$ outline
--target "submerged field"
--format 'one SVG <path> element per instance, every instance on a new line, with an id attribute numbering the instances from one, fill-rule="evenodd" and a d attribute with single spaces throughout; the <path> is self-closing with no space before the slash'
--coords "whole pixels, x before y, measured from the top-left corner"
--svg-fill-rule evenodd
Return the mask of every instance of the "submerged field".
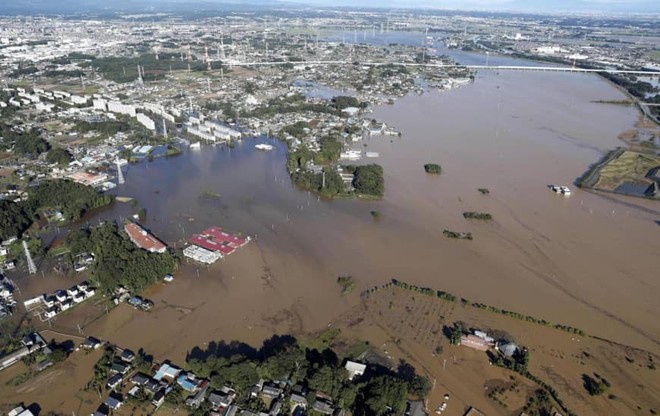
<path id="1" fill-rule="evenodd" d="M 637 196 L 657 197 L 657 192 L 651 189 L 659 176 L 653 170 L 660 167 L 660 157 L 650 153 L 643 153 L 626 150 L 618 150 L 612 152 L 596 165 L 585 175 L 584 186 L 600 190 L 615 192 Z"/>
<path id="2" fill-rule="evenodd" d="M 465 323 L 467 327 L 481 329 L 498 338 L 505 338 L 529 349 L 530 357 L 529 372 L 554 389 L 568 410 L 580 415 L 627 414 L 648 414 L 660 410 L 660 400 L 655 393 L 660 387 L 656 365 L 660 356 L 593 337 L 577 335 L 472 307 L 407 290 L 394 287 L 381 290 L 369 296 L 360 304 L 334 323 L 341 331 L 341 337 L 370 340 L 372 346 L 394 363 L 404 359 L 415 364 L 437 383 L 430 397 L 428 407 L 433 410 L 441 401 L 444 394 L 449 393 L 452 398 L 450 402 L 451 414 L 461 414 L 471 405 L 490 415 L 519 414 L 527 401 L 541 386 L 513 371 L 490 365 L 487 354 L 462 346 L 451 345 L 442 328 L 459 321 Z M 583 375 L 596 373 L 610 380 L 611 386 L 607 393 L 598 397 L 591 397 L 583 386 Z M 552 405 L 560 411 L 559 405 L 551 399 Z"/>
<path id="3" fill-rule="evenodd" d="M 147 211 L 146 226 L 171 246 L 179 248 L 191 234 L 215 225 L 253 236 L 255 242 L 208 268 L 183 261 L 172 283 L 152 286 L 143 294 L 155 304 L 148 313 L 123 304 L 107 313 L 102 298 L 79 306 L 55 318 L 52 329 L 68 334 L 93 335 L 137 351 L 142 347 L 157 359 L 183 363 L 189 351 L 216 341 L 237 339 L 256 346 L 274 333 L 313 337 L 333 327 L 342 330 L 335 336 L 317 336 L 321 344 L 366 340 L 384 360 L 407 359 L 437 380 L 428 408 L 432 411 L 446 390 L 452 397 L 447 415 L 459 415 L 471 404 L 489 414 L 514 414 L 537 385 L 490 363 L 484 353 L 448 344 L 442 328 L 460 320 L 471 326 L 504 331 L 531 350 L 530 371 L 555 388 L 568 408 L 579 414 L 639 414 L 659 407 L 653 392 L 659 390 L 656 373 L 646 365 L 660 353 L 660 323 L 657 319 L 658 263 L 657 205 L 652 201 L 575 190 L 568 199 L 548 191 L 547 184 L 571 184 L 588 164 L 619 144 L 616 134 L 630 127 L 639 115 L 630 107 L 598 105 L 592 101 L 620 99 L 622 95 L 595 76 L 545 73 L 481 74 L 474 84 L 452 91 L 405 98 L 377 109 L 374 117 L 402 130 L 402 137 L 371 137 L 362 144 L 379 155 L 385 174 L 385 193 L 382 201 L 326 201 L 292 186 L 285 169 L 286 149 L 275 141 L 272 153 L 254 151 L 255 140 L 245 140 L 232 149 L 216 146 L 126 168 L 127 183 L 116 190 L 117 195 L 136 199 Z M 451 292 L 459 297 L 582 329 L 588 334 L 626 345 L 607 342 L 396 289 L 361 299 L 358 293 L 394 279 Z M 73 279 L 53 273 L 44 266 L 45 277 L 16 277 L 24 298 L 70 286 Z M 611 381 L 613 397 L 589 397 L 581 384 L 582 374 L 601 373 Z M 60 412 L 85 411 L 65 397 L 69 392 L 56 388 L 63 399 L 49 398 L 43 402 Z M 118 204 L 90 219 L 90 223 L 132 215 L 130 204 Z M 448 239 L 441 235 L 444 229 L 471 232 L 473 241 Z M 2 402 L 34 397 L 3 386 Z M 441 176 L 427 175 L 420 167 L 430 160 L 443 165 Z M 463 212 L 492 213 L 490 221 L 465 219 Z M 352 292 L 337 284 L 337 276 L 352 276 Z M 486 392 L 497 388 L 497 402 Z M 205 191 L 219 197 L 203 198 Z"/>

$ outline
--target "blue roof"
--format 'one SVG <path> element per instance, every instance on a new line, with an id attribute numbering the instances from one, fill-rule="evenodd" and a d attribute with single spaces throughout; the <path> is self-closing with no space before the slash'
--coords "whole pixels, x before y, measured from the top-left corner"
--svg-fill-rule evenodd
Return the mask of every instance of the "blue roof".
<path id="1" fill-rule="evenodd" d="M 177 380 L 177 382 L 183 389 L 187 391 L 191 391 L 194 390 L 198 383 L 187 378 L 186 375 L 181 375 Z"/>
<path id="2" fill-rule="evenodd" d="M 118 408 L 122 403 L 121 401 L 111 396 L 109 396 L 105 401 L 104 403 L 111 408 L 114 409 Z"/>
<path id="3" fill-rule="evenodd" d="M 179 373 L 180 369 L 177 368 L 170 365 L 166 363 L 163 363 L 153 378 L 158 381 L 159 381 L 165 376 L 169 376 L 167 377 L 173 378 Z"/>
<path id="4" fill-rule="evenodd" d="M 129 303 L 136 305 L 138 305 L 142 304 L 143 300 L 138 296 L 133 296 L 129 301 Z"/>

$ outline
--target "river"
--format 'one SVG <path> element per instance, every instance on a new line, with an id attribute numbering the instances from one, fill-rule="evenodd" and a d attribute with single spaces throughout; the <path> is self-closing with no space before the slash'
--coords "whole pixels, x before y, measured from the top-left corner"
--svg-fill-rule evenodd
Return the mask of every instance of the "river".
<path id="1" fill-rule="evenodd" d="M 121 324 L 96 323 L 93 329 L 106 336 L 121 328 L 126 342 L 163 350 L 166 337 L 180 336 L 187 341 L 184 349 L 210 339 L 247 338 L 245 331 L 261 327 L 262 333 L 316 331 L 358 302 L 357 298 L 341 298 L 335 279 L 340 275 L 353 275 L 360 291 L 395 278 L 447 291 L 462 297 L 581 328 L 595 335 L 659 352 L 658 294 L 660 287 L 656 272 L 660 263 L 657 202 L 590 193 L 576 188 L 569 198 L 550 193 L 547 184 L 571 184 L 606 151 L 622 144 L 616 136 L 636 123 L 638 115 L 634 108 L 593 103 L 597 100 L 622 100 L 623 94 L 595 75 L 539 72 L 480 72 L 474 83 L 448 92 L 431 91 L 420 96 L 409 96 L 378 108 L 372 116 L 403 131 L 402 137 L 370 137 L 363 144 L 381 155 L 375 161 L 385 168 L 386 192 L 382 201 L 324 200 L 292 186 L 285 169 L 286 149 L 279 141 L 263 138 L 244 140 L 232 149 L 221 146 L 204 146 L 199 150 L 188 149 L 176 157 L 130 166 L 125 170 L 126 183 L 115 190 L 116 195 L 136 198 L 147 211 L 146 225 L 163 240 L 174 246 L 190 235 L 214 224 L 256 237 L 250 248 L 202 272 L 196 281 L 194 267 L 184 264 L 179 274 L 183 282 L 162 296 L 190 306 L 190 316 L 161 315 L 173 324 L 157 334 L 143 335 L 153 317 L 144 322 L 121 318 Z M 119 203 L 93 220 L 126 217 L 136 210 L 128 204 Z M 474 241 L 450 241 L 441 234 L 444 229 L 473 232 Z M 495 219 L 487 224 L 463 219 L 462 211 L 490 212 Z M 449 51 L 462 63 L 484 63 L 486 56 Z M 440 177 L 425 174 L 423 163 L 441 163 L 444 172 Z M 272 152 L 258 152 L 253 145 L 264 141 L 276 146 Z M 510 58 L 490 56 L 490 64 L 511 64 Z M 380 210 L 383 218 L 374 221 L 369 211 Z M 204 193 L 220 194 L 218 199 L 203 198 Z M 490 195 L 480 195 L 477 188 L 489 188 Z"/>

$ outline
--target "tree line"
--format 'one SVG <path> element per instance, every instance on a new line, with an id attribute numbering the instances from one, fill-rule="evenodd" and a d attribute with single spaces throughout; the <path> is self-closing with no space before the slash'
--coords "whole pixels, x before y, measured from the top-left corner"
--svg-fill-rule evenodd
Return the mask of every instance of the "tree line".
<path id="1" fill-rule="evenodd" d="M 582 330 L 571 326 L 560 324 L 554 324 L 542 318 L 538 318 L 512 311 L 502 309 L 481 303 L 475 302 L 471 302 L 467 299 L 458 297 L 447 292 L 418 286 L 397 279 L 393 279 L 385 284 L 366 290 L 361 295 L 368 296 L 375 293 L 380 290 L 395 287 L 420 293 L 429 296 L 434 296 L 450 302 L 459 302 L 464 306 L 469 306 L 512 317 L 513 318 L 546 326 L 550 326 L 563 331 L 584 336 L 587 334 Z"/>
<path id="2" fill-rule="evenodd" d="M 25 232 L 30 225 L 39 218 L 39 211 L 44 208 L 52 208 L 60 210 L 67 222 L 79 220 L 87 211 L 107 205 L 113 202 L 113 197 L 109 195 L 104 195 L 92 188 L 67 180 L 47 180 L 29 189 L 29 197 L 26 201 L 15 202 L 0 200 L 0 238 L 5 239 L 18 236 Z"/>

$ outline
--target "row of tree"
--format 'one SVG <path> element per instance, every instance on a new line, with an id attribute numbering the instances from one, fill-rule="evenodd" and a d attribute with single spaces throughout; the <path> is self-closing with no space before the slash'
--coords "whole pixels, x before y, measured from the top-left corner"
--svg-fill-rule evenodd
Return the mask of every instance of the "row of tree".
<path id="1" fill-rule="evenodd" d="M 567 332 L 582 335 L 586 335 L 583 330 L 571 326 L 560 324 L 554 324 L 544 319 L 522 314 L 517 312 L 501 309 L 494 306 L 476 302 L 471 302 L 465 298 L 460 298 L 447 292 L 419 286 L 396 279 L 392 279 L 391 281 L 382 285 L 367 290 L 363 292 L 364 296 L 376 293 L 377 291 L 390 288 L 395 286 L 404 289 L 420 293 L 429 296 L 436 296 L 444 300 L 452 302 L 459 302 L 464 306 L 469 306 L 508 316 L 513 318 L 547 326 L 551 326 L 557 329 Z"/>

